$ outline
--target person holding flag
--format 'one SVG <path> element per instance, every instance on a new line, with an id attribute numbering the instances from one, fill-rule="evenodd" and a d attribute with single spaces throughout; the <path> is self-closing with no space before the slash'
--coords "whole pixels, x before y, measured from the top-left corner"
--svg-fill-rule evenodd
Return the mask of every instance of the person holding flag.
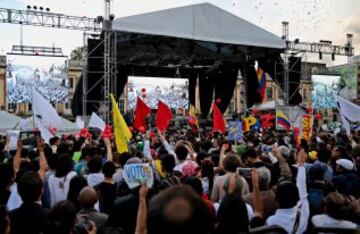
<path id="1" fill-rule="evenodd" d="M 114 129 L 114 133 L 116 146 L 119 153 L 128 152 L 128 148 L 127 144 L 130 139 L 132 138 L 132 134 L 127 125 L 123 117 L 120 112 L 117 102 L 116 102 L 114 97 L 111 93 L 112 109 L 113 123 Z"/>
<path id="2" fill-rule="evenodd" d="M 196 108 L 192 105 L 191 104 L 189 109 L 188 116 L 188 123 L 191 127 L 192 128 L 192 132 L 195 133 L 198 131 L 199 127 L 199 122 L 197 116 L 196 117 L 197 112 Z"/>

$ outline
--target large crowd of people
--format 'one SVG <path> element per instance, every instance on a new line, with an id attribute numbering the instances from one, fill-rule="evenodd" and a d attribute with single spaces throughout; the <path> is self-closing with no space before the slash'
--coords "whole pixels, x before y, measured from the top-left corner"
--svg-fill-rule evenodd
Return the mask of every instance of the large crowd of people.
<path id="1" fill-rule="evenodd" d="M 161 100 L 167 104 L 171 109 L 178 110 L 179 108 L 188 109 L 188 105 L 189 101 L 185 96 L 185 95 L 181 96 L 173 93 L 149 92 L 144 99 L 147 105 L 153 109 L 157 109 L 159 99 L 160 100 Z M 129 93 L 128 97 L 129 105 L 129 109 L 134 109 L 136 106 L 136 102 L 138 95 L 134 93 Z"/>
<path id="2" fill-rule="evenodd" d="M 52 103 L 65 103 L 68 97 L 68 88 L 62 85 L 60 81 L 49 79 L 44 80 L 33 79 L 23 80 L 17 82 L 15 86 L 9 87 L 7 91 L 7 97 L 8 103 L 32 103 L 32 89 L 35 88 L 48 100 Z"/>
<path id="3" fill-rule="evenodd" d="M 352 132 L 351 137 L 342 132 L 336 134 L 320 131 L 313 136 L 311 141 L 296 145 L 291 133 L 269 130 L 260 134 L 256 131 L 244 134 L 242 142 L 229 142 L 225 135 L 208 131 L 195 132 L 186 130 L 183 126 L 178 126 L 176 130 L 168 133 L 156 132 L 134 133 L 129 145 L 129 152 L 118 154 L 113 139 L 94 136 L 91 140 L 70 136 L 53 137 L 47 145 L 42 141 L 32 148 L 25 147 L 19 139 L 16 151 L 9 151 L 6 135 L 0 138 L 0 233 L 21 234 L 25 233 L 64 234 L 77 233 L 174 234 L 227 234 L 248 233 L 262 227 L 278 226 L 279 233 L 309 233 L 319 227 L 331 228 L 358 229 L 360 222 L 360 132 Z M 154 182 L 152 188 L 144 184 L 130 189 L 124 178 L 124 166 L 137 163 L 149 163 L 153 169 Z"/>

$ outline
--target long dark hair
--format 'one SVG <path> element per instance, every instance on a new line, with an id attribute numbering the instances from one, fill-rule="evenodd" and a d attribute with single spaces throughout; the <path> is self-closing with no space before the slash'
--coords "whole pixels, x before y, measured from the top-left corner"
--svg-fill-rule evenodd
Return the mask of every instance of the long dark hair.
<path id="1" fill-rule="evenodd" d="M 59 157 L 56 167 L 56 171 L 55 176 L 58 177 L 63 177 L 67 175 L 68 173 L 72 171 L 73 167 L 73 162 L 70 155 L 68 154 L 61 154 Z"/>
<path id="2" fill-rule="evenodd" d="M 245 203 L 241 197 L 237 194 L 227 194 L 221 202 L 220 205 L 217 216 L 217 220 L 219 225 L 216 232 L 218 234 L 228 234 L 249 233 L 249 225 L 247 209 Z"/>
<path id="3" fill-rule="evenodd" d="M 201 165 L 201 177 L 207 177 L 209 181 L 209 185 L 208 196 L 210 195 L 213 187 L 214 181 L 214 164 L 211 160 L 205 159 L 206 160 L 202 160 Z"/>
<path id="4" fill-rule="evenodd" d="M 67 200 L 71 201 L 75 206 L 78 212 L 81 209 L 80 204 L 78 200 L 78 197 L 81 190 L 88 185 L 87 181 L 83 176 L 79 175 L 78 175 L 74 177 L 73 177 L 70 182 L 69 189 L 68 193 Z"/>

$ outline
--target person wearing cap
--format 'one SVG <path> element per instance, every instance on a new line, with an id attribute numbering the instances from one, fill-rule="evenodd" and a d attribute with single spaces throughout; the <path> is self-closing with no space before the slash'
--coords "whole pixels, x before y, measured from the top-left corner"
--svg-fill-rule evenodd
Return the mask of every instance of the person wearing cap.
<path id="1" fill-rule="evenodd" d="M 336 160 L 336 171 L 333 177 L 332 181 L 334 185 L 334 186 L 338 191 L 340 193 L 346 195 L 350 195 L 354 194 L 359 193 L 360 187 L 360 183 L 358 179 L 354 170 L 354 166 L 353 162 L 347 159 L 340 159 Z"/>
<path id="2" fill-rule="evenodd" d="M 348 209 L 348 201 L 345 197 L 338 193 L 332 192 L 325 197 L 323 202 L 325 207 L 325 213 L 313 216 L 311 220 L 312 224 L 316 227 L 326 227 L 347 228 L 356 228 L 358 225 L 345 219 L 347 215 Z"/>

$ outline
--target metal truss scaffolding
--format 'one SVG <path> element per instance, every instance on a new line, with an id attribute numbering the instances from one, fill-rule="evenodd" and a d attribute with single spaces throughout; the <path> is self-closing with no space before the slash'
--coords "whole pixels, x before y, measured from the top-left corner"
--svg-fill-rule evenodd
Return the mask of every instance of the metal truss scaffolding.
<path id="1" fill-rule="evenodd" d="M 91 31 L 102 31 L 102 26 L 101 21 L 95 18 L 91 18 L 74 16 L 70 16 L 62 14 L 43 11 L 29 10 L 20 10 L 12 9 L 0 8 L 0 22 L 5 23 L 18 24 L 35 26 L 39 26 L 55 28 L 72 29 L 76 30 Z"/>

